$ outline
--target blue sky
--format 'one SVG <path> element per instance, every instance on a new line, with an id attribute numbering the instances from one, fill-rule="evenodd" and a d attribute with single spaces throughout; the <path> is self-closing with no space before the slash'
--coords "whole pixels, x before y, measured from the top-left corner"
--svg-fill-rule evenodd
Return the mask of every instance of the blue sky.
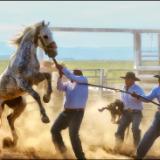
<path id="1" fill-rule="evenodd" d="M 61 26 L 65 27 L 69 26 L 76 27 L 93 27 L 126 28 L 151 28 L 160 29 L 160 2 L 158 1 L 119 1 L 16 1 L 0 1 L 0 42 L 5 41 L 5 42 L 14 36 L 20 28 L 21 29 L 24 25 L 30 24 L 43 20 L 49 21 L 51 26 Z M 128 34 L 122 34 L 98 33 L 100 34 L 92 33 L 63 33 L 55 32 L 54 36 L 59 46 L 63 46 L 67 47 L 74 46 L 92 46 L 96 47 L 107 46 L 132 46 L 132 35 Z"/>

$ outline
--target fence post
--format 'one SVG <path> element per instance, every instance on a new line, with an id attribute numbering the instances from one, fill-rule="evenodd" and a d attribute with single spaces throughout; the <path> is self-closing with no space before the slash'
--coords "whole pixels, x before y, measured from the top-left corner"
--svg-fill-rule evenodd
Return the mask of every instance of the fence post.
<path id="1" fill-rule="evenodd" d="M 99 85 L 103 86 L 104 78 L 104 69 L 99 69 L 100 73 L 99 74 L 100 78 L 99 76 L 100 79 L 99 80 Z M 101 94 L 103 92 L 103 88 L 100 88 Z"/>

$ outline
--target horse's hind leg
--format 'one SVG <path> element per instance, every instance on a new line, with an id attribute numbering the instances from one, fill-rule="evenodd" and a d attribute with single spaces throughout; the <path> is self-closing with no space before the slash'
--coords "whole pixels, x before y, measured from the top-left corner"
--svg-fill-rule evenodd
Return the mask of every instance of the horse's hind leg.
<path id="1" fill-rule="evenodd" d="M 2 124 L 2 115 L 4 108 L 4 101 L 2 104 L 0 100 L 0 128 Z"/>
<path id="2" fill-rule="evenodd" d="M 31 85 L 24 80 L 21 80 L 20 83 L 19 82 L 21 88 L 25 91 L 29 93 L 37 102 L 39 106 L 41 115 L 42 115 L 42 122 L 47 123 L 51 122 L 50 121 L 42 104 L 39 94 L 34 90 L 33 89 Z"/>
<path id="3" fill-rule="evenodd" d="M 7 116 L 7 118 L 11 131 L 13 137 L 13 141 L 9 138 L 5 138 L 3 142 L 3 146 L 4 148 L 7 147 L 12 147 L 16 146 L 18 140 L 18 136 L 16 132 L 15 126 L 14 125 L 15 121 L 21 114 L 24 110 L 26 106 L 26 104 L 23 98 L 21 97 L 19 97 L 13 100 L 7 101 L 6 103 L 9 107 L 13 109 L 13 112 Z"/>
<path id="4" fill-rule="evenodd" d="M 2 102 L 0 98 L 0 119 L 1 123 L 0 121 L 0 127 L 2 122 L 1 119 L 1 118 L 4 106 L 3 102 Z"/>

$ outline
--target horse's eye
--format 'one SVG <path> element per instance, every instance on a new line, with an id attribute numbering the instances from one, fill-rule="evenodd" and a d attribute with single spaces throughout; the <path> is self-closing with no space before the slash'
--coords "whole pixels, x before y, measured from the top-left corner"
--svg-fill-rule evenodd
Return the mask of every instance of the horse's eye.
<path id="1" fill-rule="evenodd" d="M 42 36 L 45 38 L 43 39 L 48 39 L 48 36 L 46 35 Z"/>

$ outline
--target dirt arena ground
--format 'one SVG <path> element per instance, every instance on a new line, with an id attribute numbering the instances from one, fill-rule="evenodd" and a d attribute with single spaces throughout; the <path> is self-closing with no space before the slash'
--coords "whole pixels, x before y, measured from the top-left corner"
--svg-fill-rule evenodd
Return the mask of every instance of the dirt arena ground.
<path id="1" fill-rule="evenodd" d="M 2 149 L 2 141 L 4 137 L 11 136 L 9 127 L 7 123 L 6 116 L 12 111 L 6 107 L 2 117 L 2 125 L 0 129 L 0 158 L 5 159 L 10 159 L 14 158 L 23 159 L 62 159 L 63 157 L 56 152 L 51 140 L 50 129 L 54 121 L 60 112 L 63 108 L 63 93 L 58 92 L 54 86 L 53 87 L 54 90 L 52 95 L 51 100 L 48 104 L 45 104 L 45 107 L 51 121 L 49 124 L 43 124 L 40 119 L 40 116 L 37 104 L 34 101 L 30 96 L 25 96 L 28 104 L 25 110 L 15 124 L 19 138 L 18 144 L 16 148 L 8 149 Z M 116 130 L 117 125 L 111 123 L 110 119 L 110 115 L 107 111 L 101 112 L 103 113 L 98 112 L 98 108 L 104 107 L 118 97 L 120 93 L 107 92 L 109 93 L 102 96 L 101 97 L 100 92 L 90 91 L 89 98 L 83 121 L 81 127 L 80 131 L 80 135 L 83 147 L 87 158 L 92 159 L 130 159 L 133 151 L 132 136 L 131 127 L 130 129 L 130 133 L 125 142 L 123 148 L 123 153 L 120 154 L 111 152 L 114 146 L 114 134 Z M 142 136 L 146 130 L 149 126 L 153 118 L 154 113 L 157 108 L 153 105 L 149 105 L 147 104 L 144 112 L 144 116 L 141 127 L 142 129 Z M 67 129 L 62 132 L 68 151 L 68 159 L 74 158 Z M 160 145 L 160 141 L 158 139 L 148 154 L 148 157 L 156 158 L 160 157 L 159 147 Z M 41 96 L 44 94 L 43 84 L 42 84 L 41 90 L 37 89 Z"/>

